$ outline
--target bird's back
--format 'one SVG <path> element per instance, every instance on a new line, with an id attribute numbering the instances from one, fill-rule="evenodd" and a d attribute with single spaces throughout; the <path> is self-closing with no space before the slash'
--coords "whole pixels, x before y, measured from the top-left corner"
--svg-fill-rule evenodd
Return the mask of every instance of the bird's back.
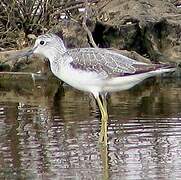
<path id="1" fill-rule="evenodd" d="M 69 49 L 68 52 L 69 55 L 72 56 L 73 60 L 71 63 L 72 67 L 79 70 L 85 71 L 89 71 L 95 72 L 107 79 L 115 77 L 120 77 L 139 74 L 145 73 L 153 71 L 157 71 L 159 69 L 172 69 L 176 66 L 175 65 L 165 64 L 149 64 L 137 61 L 120 54 L 116 52 L 104 49 L 98 48 L 82 48 L 78 49 Z"/>

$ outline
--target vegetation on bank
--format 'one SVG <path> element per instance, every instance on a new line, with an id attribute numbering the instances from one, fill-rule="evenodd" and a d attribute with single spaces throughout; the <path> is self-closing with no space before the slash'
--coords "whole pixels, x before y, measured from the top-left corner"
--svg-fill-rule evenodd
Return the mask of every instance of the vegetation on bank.
<path id="1" fill-rule="evenodd" d="M 95 0 L 54 0 L 25 0 L 27 1 L 21 0 L 2 0 L 0 3 L 0 48 L 3 49 L 12 48 L 16 48 L 20 49 L 23 47 L 27 46 L 29 40 L 35 36 L 32 35 L 38 35 L 50 31 L 63 22 L 67 24 L 70 20 L 80 24 L 82 20 L 82 15 L 84 12 L 85 2 L 89 3 L 89 8 L 99 1 Z M 58 28 L 57 31 L 61 31 Z"/>
<path id="2" fill-rule="evenodd" d="M 148 61 L 148 59 L 154 62 L 163 61 L 173 61 L 175 62 L 180 61 L 181 53 L 181 15 L 180 0 L 110 0 L 27 0 L 1 0 L 0 5 L 0 49 L 4 53 L 0 53 L 0 59 L 6 59 L 10 52 L 5 53 L 3 51 L 14 49 L 21 49 L 31 45 L 35 38 L 42 33 L 51 32 L 55 32 L 62 36 L 68 48 L 78 47 L 95 46 L 106 48 L 114 48 L 120 50 L 128 56 L 138 60 Z M 28 66 L 31 70 L 36 67 L 36 72 L 38 64 L 34 63 L 32 67 L 32 61 L 25 61 L 12 67 L 5 64 L 1 65 L 0 69 L 18 71 L 27 70 Z"/>

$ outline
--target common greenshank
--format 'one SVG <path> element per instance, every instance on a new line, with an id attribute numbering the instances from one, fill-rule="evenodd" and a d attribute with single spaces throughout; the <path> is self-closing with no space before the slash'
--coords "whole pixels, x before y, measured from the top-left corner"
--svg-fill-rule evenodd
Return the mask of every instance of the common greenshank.
<path id="1" fill-rule="evenodd" d="M 92 93 L 97 102 L 99 109 L 101 113 L 101 128 L 99 142 L 107 142 L 107 125 L 108 117 L 107 108 L 106 93 L 111 92 L 117 91 L 126 90 L 131 88 L 145 79 L 154 76 L 167 72 L 171 72 L 175 71 L 175 67 L 168 64 L 150 64 L 139 62 L 113 51 L 99 48 L 85 48 L 67 49 L 64 44 L 63 40 L 55 34 L 46 34 L 38 37 L 33 48 L 26 53 L 29 55 L 33 53 L 42 55 L 49 59 L 50 63 L 50 68 L 54 75 L 60 79 L 76 89 Z"/>

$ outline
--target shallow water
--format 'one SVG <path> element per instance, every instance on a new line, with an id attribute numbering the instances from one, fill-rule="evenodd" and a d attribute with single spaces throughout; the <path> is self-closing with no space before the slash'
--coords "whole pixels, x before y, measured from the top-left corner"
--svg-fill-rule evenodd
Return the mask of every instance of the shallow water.
<path id="1" fill-rule="evenodd" d="M 181 81 L 173 79 L 150 79 L 128 91 L 113 93 L 109 98 L 109 124 L 108 133 L 109 139 L 107 149 L 98 145 L 98 140 L 100 127 L 99 114 L 94 101 L 88 94 L 78 91 L 67 86 L 59 87 L 59 83 L 53 80 L 36 82 L 34 83 L 30 80 L 4 81 L 0 81 L 0 179 L 88 179 L 109 179 L 113 180 L 122 179 L 180 179 L 181 175 Z"/>

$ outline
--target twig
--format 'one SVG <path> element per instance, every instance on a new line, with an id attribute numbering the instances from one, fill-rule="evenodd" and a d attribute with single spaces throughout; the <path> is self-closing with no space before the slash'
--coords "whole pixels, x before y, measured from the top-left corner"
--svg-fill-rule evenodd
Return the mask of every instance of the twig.
<path id="1" fill-rule="evenodd" d="M 81 8 L 84 6 L 81 4 L 77 4 L 74 6 L 63 8 L 57 11 L 50 15 L 52 16 L 52 17 L 60 14 L 65 11 L 67 11 L 75 9 Z"/>
<path id="2" fill-rule="evenodd" d="M 84 7 L 84 2 L 85 4 L 84 0 L 80 1 L 72 2 L 65 6 L 63 6 L 58 10 L 51 14 L 51 16 L 53 16 L 61 14 L 62 12 L 69 11 L 75 9 L 81 8 Z M 98 3 L 98 0 L 89 0 L 86 2 L 91 3 Z"/>
<path id="3" fill-rule="evenodd" d="M 89 8 L 88 4 L 88 0 L 86 0 L 85 3 L 85 13 L 83 19 L 82 25 L 85 31 L 86 31 L 90 41 L 94 48 L 98 48 L 98 47 L 95 42 L 94 40 L 91 32 L 87 26 L 86 21 L 87 23 L 88 13 Z"/>
<path id="4" fill-rule="evenodd" d="M 33 83 L 34 83 L 34 85 L 37 78 L 41 79 L 39 78 L 43 79 L 43 77 L 41 73 L 39 75 L 39 73 L 25 72 L 0 72 L 0 76 L 3 75 L 17 75 L 15 76 L 20 75 L 26 75 L 31 76 Z"/>
<path id="5" fill-rule="evenodd" d="M 5 72 L 0 72 L 0 75 L 6 74 L 13 75 L 30 75 L 34 74 L 36 76 L 41 76 L 41 74 L 28 72 L 9 72 L 3 71 Z"/>
<path id="6" fill-rule="evenodd" d="M 99 8 L 99 12 L 101 10 L 111 2 L 113 0 L 110 0 L 106 2 L 101 6 Z"/>

